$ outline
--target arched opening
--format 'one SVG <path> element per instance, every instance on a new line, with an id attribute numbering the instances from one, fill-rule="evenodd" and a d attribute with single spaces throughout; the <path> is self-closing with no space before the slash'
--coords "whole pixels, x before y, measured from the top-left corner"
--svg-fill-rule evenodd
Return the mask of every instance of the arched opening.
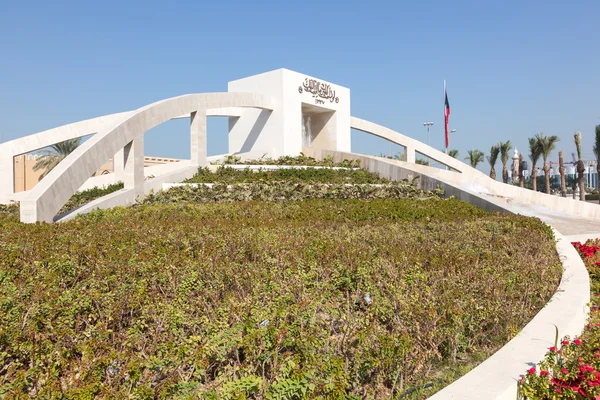
<path id="1" fill-rule="evenodd" d="M 228 134 L 229 130 L 229 117 L 225 116 L 207 116 L 207 157 L 226 154 L 230 151 L 229 150 Z"/>
<path id="2" fill-rule="evenodd" d="M 356 129 L 351 129 L 351 152 L 355 153 L 402 160 L 406 160 L 405 147 L 382 138 Z"/>

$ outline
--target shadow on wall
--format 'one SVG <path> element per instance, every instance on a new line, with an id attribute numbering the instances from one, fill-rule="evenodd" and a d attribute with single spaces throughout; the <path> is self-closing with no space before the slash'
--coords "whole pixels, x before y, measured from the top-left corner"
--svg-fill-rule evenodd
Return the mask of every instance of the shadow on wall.
<path id="1" fill-rule="evenodd" d="M 266 124 L 271 114 L 271 112 L 267 110 L 261 110 L 255 123 L 251 129 L 250 132 L 242 146 L 239 152 L 241 153 L 250 152 L 257 140 L 262 130 Z M 230 132 L 234 126 L 238 122 L 239 118 L 235 118 L 235 122 L 229 126 Z"/>

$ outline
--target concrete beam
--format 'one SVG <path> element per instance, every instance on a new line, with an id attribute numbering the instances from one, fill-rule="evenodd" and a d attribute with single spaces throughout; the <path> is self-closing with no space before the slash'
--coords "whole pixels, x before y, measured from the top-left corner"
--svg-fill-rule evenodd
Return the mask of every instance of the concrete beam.
<path id="1" fill-rule="evenodd" d="M 207 166 L 207 135 L 206 114 L 206 110 L 199 110 L 190 114 L 190 122 L 191 154 L 191 166 Z"/>
<path id="2" fill-rule="evenodd" d="M 114 183 L 120 182 L 124 182 L 124 177 L 125 159 L 124 148 L 115 153 L 113 160 Z"/>
<path id="3" fill-rule="evenodd" d="M 10 154 L 0 154 L 0 204 L 8 204 L 14 197 L 15 192 L 14 175 L 14 156 Z"/>
<path id="4" fill-rule="evenodd" d="M 124 160 L 123 180 L 125 189 L 134 189 L 134 197 L 143 196 L 144 172 L 144 136 L 142 134 L 126 145 L 123 150 Z"/>

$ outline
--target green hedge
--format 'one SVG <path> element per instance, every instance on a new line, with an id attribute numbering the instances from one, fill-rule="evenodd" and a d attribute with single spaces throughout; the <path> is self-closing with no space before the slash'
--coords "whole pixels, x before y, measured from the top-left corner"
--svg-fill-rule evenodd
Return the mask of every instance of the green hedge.
<path id="1" fill-rule="evenodd" d="M 519 216 L 490 214 L 455 199 L 432 198 L 420 200 L 307 200 L 300 202 L 250 202 L 191 204 L 157 204 L 97 211 L 62 224 L 24 224 L 0 214 L 0 398 L 195 398 L 226 399 L 257 398 L 398 398 L 410 388 L 434 381 L 437 389 L 453 378 L 457 368 L 468 369 L 475 359 L 490 354 L 517 333 L 547 301 L 556 288 L 561 270 L 550 229 L 538 220 Z M 408 399 L 431 395 L 432 390 L 413 392 Z"/>

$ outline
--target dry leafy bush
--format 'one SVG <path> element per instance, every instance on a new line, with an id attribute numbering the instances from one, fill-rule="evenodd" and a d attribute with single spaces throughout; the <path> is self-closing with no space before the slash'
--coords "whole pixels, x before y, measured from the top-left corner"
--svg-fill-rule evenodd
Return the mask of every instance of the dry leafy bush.
<path id="1" fill-rule="evenodd" d="M 0 214 L 0 398 L 206 398 L 210 399 L 397 398 L 414 385 L 438 380 L 447 363 L 467 365 L 474 355 L 489 354 L 513 336 L 545 303 L 557 286 L 561 269 L 550 230 L 537 219 L 486 213 L 461 201 L 435 198 L 420 200 L 310 200 L 284 203 L 246 202 L 197 204 L 149 205 L 95 212 L 62 224 L 24 224 Z M 430 395 L 431 391 L 409 396 Z"/>
<path id="2" fill-rule="evenodd" d="M 9 217 L 18 218 L 19 216 L 20 211 L 19 204 L 17 203 L 12 203 L 7 205 L 1 204 L 0 205 L 0 217 L 5 216 L 5 217 Z"/>
<path id="3" fill-rule="evenodd" d="M 387 179 L 382 178 L 377 174 L 371 173 L 364 169 L 342 169 L 320 168 L 308 168 L 300 169 L 294 168 L 274 170 L 263 170 L 255 171 L 248 169 L 241 170 L 226 166 L 220 166 L 216 172 L 212 172 L 207 168 L 199 168 L 198 172 L 191 178 L 185 181 L 188 183 L 213 183 L 217 182 L 224 183 L 248 183 L 269 181 L 304 182 L 338 184 L 342 183 L 361 184 L 379 184 L 390 183 Z"/>

